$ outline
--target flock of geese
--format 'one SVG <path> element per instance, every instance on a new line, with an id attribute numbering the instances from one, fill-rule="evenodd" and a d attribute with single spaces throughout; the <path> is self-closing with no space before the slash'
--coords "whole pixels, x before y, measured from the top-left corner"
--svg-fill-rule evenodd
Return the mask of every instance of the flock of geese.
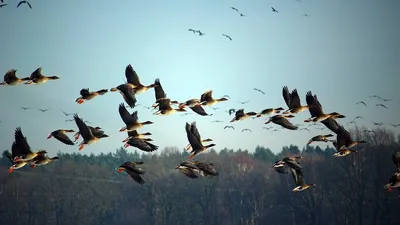
<path id="1" fill-rule="evenodd" d="M 302 104 L 296 88 L 291 91 L 285 85 L 282 90 L 282 96 L 288 108 L 286 110 L 281 107 L 265 109 L 258 113 L 254 112 L 247 112 L 243 109 L 230 109 L 227 113 L 234 115 L 230 123 L 246 120 L 250 118 L 256 119 L 265 116 L 271 116 L 264 124 L 273 123 L 287 130 L 298 130 L 298 126 L 291 123 L 290 119 L 303 112 L 308 110 L 311 117 L 305 120 L 306 123 L 321 123 L 335 134 L 322 134 L 311 138 L 308 143 L 319 142 L 331 142 L 337 151 L 332 157 L 343 157 L 358 151 L 351 149 L 355 146 L 366 142 L 362 140 L 353 140 L 349 132 L 341 125 L 336 120 L 346 117 L 338 112 L 325 113 L 316 95 L 309 91 L 305 95 L 306 104 Z M 126 82 L 109 90 L 113 92 L 120 92 L 125 102 L 132 110 L 137 104 L 136 95 L 146 92 L 151 89 L 155 90 L 155 102 L 151 107 L 158 110 L 153 115 L 164 116 L 186 112 L 188 108 L 200 116 L 212 116 L 206 112 L 205 107 L 210 107 L 230 99 L 227 95 L 220 98 L 214 98 L 210 89 L 201 95 L 199 99 L 195 98 L 182 102 L 168 98 L 159 79 L 155 79 L 154 83 L 147 85 L 142 84 L 137 73 L 129 63 L 125 70 Z M 186 135 L 189 143 L 185 148 L 190 153 L 189 160 L 181 162 L 176 168 L 188 177 L 194 179 L 200 175 L 206 177 L 218 176 L 215 164 L 193 160 L 195 156 L 215 146 L 211 138 L 203 139 L 195 122 L 185 123 Z M 32 151 L 20 127 L 15 129 L 15 140 L 12 144 L 11 152 L 5 150 L 4 154 L 12 164 L 9 169 L 9 173 L 21 168 L 28 164 L 33 168 L 37 166 L 43 166 L 59 158 L 57 157 L 47 157 L 47 150 Z M 157 150 L 158 146 L 153 144 L 149 132 L 139 133 L 139 129 L 152 125 L 153 121 L 139 121 L 137 110 L 130 113 L 124 103 L 120 103 L 118 110 L 124 125 L 119 131 L 127 133 L 127 137 L 123 140 L 125 148 L 132 146 L 146 152 L 152 152 Z M 78 144 L 80 152 L 86 145 L 94 144 L 109 136 L 99 127 L 88 126 L 86 122 L 75 113 L 71 113 L 79 131 L 75 133 L 75 131 L 70 129 L 58 129 L 49 134 L 48 139 L 53 137 L 64 144 L 74 146 L 76 142 L 81 136 L 83 140 Z M 289 170 L 293 177 L 295 185 L 294 192 L 305 190 L 316 185 L 306 183 L 304 179 L 304 172 L 300 162 L 303 156 L 291 156 L 275 162 L 272 166 L 279 174 L 287 174 Z M 42 74 L 41 66 L 28 77 L 19 79 L 16 74 L 17 70 L 13 69 L 7 71 L 0 85 L 14 86 L 23 83 L 27 85 L 40 85 L 52 80 L 59 80 L 59 76 L 46 76 Z M 145 172 L 140 166 L 144 162 L 125 162 L 115 169 L 119 172 L 125 171 L 139 184 L 145 183 L 142 177 Z M 78 104 L 83 104 L 107 93 L 109 89 L 104 89 L 93 91 L 84 88 L 80 92 L 80 96 L 74 101 Z M 393 161 L 396 165 L 397 169 L 385 188 L 390 191 L 396 187 L 400 187 L 400 152 L 393 154 Z M 74 142 L 67 135 L 68 133 L 74 133 Z M 337 139 L 329 139 L 335 135 Z M 260 89 L 253 89 L 262 93 Z M 69 114 L 64 112 L 65 116 Z"/>

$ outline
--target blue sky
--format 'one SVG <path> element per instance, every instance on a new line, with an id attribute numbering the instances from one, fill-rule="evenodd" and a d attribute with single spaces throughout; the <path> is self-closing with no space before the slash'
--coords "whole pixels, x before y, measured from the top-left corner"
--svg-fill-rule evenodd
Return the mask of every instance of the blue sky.
<path id="1" fill-rule="evenodd" d="M 378 1 L 373 0 L 333 1 L 258 0 L 248 1 L 142 1 L 122 0 L 117 2 L 107 1 L 32 1 L 32 11 L 25 4 L 17 9 L 14 2 L 0 10 L 1 43 L 0 48 L 0 68 L 3 73 L 12 68 L 16 69 L 19 76 L 26 76 L 41 66 L 45 75 L 57 75 L 62 79 L 37 86 L 0 87 L 0 149 L 10 149 L 15 128 L 20 126 L 33 149 L 45 148 L 52 154 L 58 151 L 77 152 L 78 146 L 68 146 L 46 138 L 51 131 L 62 128 L 78 129 L 60 110 L 78 113 L 83 119 L 103 128 L 110 137 L 84 149 L 82 153 L 93 153 L 113 151 L 120 146 L 127 133 L 117 131 L 124 125 L 118 113 L 118 105 L 124 101 L 119 93 L 110 93 L 81 105 L 75 103 L 81 88 L 99 89 L 115 87 L 123 82 L 125 67 L 130 63 L 138 73 L 143 84 L 153 83 L 156 77 L 160 79 L 169 98 L 182 101 L 198 97 L 207 90 L 212 89 L 216 98 L 226 94 L 231 96 L 232 100 L 218 104 L 219 110 L 206 109 L 215 116 L 209 117 L 190 115 L 153 116 L 148 109 L 138 106 L 139 120 L 150 120 L 156 123 L 143 128 L 139 132 L 151 132 L 154 143 L 163 148 L 167 146 L 177 146 L 183 148 L 188 143 L 184 127 L 186 122 L 197 121 L 202 138 L 213 138 L 217 149 L 226 147 L 252 150 L 258 145 L 268 146 L 275 152 L 280 151 L 282 146 L 292 144 L 303 146 L 313 136 L 322 132 L 313 128 L 312 132 L 283 130 L 273 133 L 262 129 L 267 118 L 243 121 L 235 123 L 236 131 L 222 129 L 233 118 L 224 111 L 230 108 L 243 108 L 247 111 L 259 111 L 265 108 L 286 106 L 281 94 L 282 87 L 297 88 L 304 105 L 306 92 L 310 90 L 317 94 L 326 112 L 336 111 L 345 114 L 344 124 L 359 114 L 366 119 L 358 124 L 372 127 L 371 121 L 390 123 L 399 123 L 400 104 L 397 87 L 400 82 L 400 28 L 397 23 L 400 19 L 400 2 L 396 0 Z M 150 106 L 155 100 L 154 90 L 137 95 L 138 104 Z M 386 103 L 389 110 L 374 107 L 377 101 L 368 98 L 371 93 L 395 100 Z M 307 110 L 291 121 L 298 124 L 310 116 Z M 44 113 L 37 110 L 21 111 L 22 106 L 51 109 Z M 207 34 L 200 37 L 188 32 L 189 28 L 198 29 Z M 354 105 L 361 100 L 367 101 L 369 108 Z M 247 16 L 241 18 L 230 6 L 235 7 Z M 253 91 L 254 86 L 264 90 L 266 95 Z M 241 133 L 242 128 L 251 128 L 253 133 Z M 223 38 L 222 33 L 230 35 L 233 41 Z M 214 120 L 223 120 L 227 123 L 209 123 Z M 277 9 L 280 13 L 272 13 L 271 6 Z M 237 102 L 248 100 L 248 104 L 242 105 Z M 304 13 L 311 15 L 305 18 Z"/>

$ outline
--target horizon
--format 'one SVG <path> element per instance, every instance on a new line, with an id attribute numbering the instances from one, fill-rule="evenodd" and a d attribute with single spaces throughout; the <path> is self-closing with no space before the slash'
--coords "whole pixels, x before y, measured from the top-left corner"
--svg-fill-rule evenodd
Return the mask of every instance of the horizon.
<path id="1" fill-rule="evenodd" d="M 0 67 L 3 74 L 10 69 L 16 69 L 18 78 L 28 76 L 39 67 L 43 67 L 43 75 L 57 75 L 61 79 L 37 86 L 20 84 L 12 87 L 0 86 L 2 109 L 0 113 L 0 141 L 2 150 L 11 150 L 15 128 L 20 127 L 32 149 L 46 149 L 51 157 L 59 152 L 89 154 L 109 153 L 123 146 L 122 140 L 127 136 L 126 132 L 117 132 L 124 125 L 118 113 L 118 104 L 125 102 L 119 93 L 107 93 L 81 105 L 74 103 L 81 89 L 88 88 L 92 91 L 115 87 L 125 81 L 125 67 L 130 63 L 138 74 L 143 85 L 150 85 L 158 77 L 169 99 L 183 101 L 198 97 L 207 90 L 213 90 L 213 98 L 229 95 L 231 100 L 217 104 L 218 110 L 204 107 L 211 116 L 186 115 L 153 116 L 148 109 L 138 105 L 150 106 L 155 102 L 154 89 L 137 95 L 137 106 L 133 109 L 127 108 L 129 112 L 138 111 L 139 122 L 149 120 L 155 123 L 139 129 L 138 133 L 151 132 L 152 143 L 160 147 L 154 154 L 167 147 L 184 148 L 188 143 L 185 131 L 185 123 L 196 121 L 202 138 L 212 138 L 216 149 L 241 149 L 253 152 L 257 145 L 269 148 L 275 154 L 291 144 L 303 149 L 310 138 L 319 134 L 333 133 L 328 130 L 320 131 L 306 125 L 312 132 L 284 130 L 272 133 L 262 129 L 267 117 L 229 123 L 232 118 L 224 111 L 232 108 L 258 112 L 266 108 L 287 107 L 282 96 L 282 86 L 288 86 L 289 90 L 297 89 L 303 106 L 307 90 L 317 95 L 325 113 L 336 112 L 344 114 L 347 118 L 336 120 L 348 130 L 354 126 L 346 124 L 358 116 L 365 117 L 356 124 L 370 129 L 375 127 L 371 121 L 397 124 L 400 108 L 397 86 L 400 82 L 400 46 L 396 44 L 400 38 L 400 31 L 398 27 L 400 2 L 393 0 L 383 3 L 374 1 L 258 1 L 247 4 L 239 1 L 199 2 L 194 3 L 182 1 L 174 5 L 162 1 L 150 2 L 136 2 L 124 1 L 117 3 L 88 1 L 48 2 L 31 2 L 32 8 L 10 5 L 0 9 L 0 17 L 4 43 L 0 48 Z M 109 137 L 78 151 L 78 145 L 68 146 L 54 139 L 46 140 L 47 135 L 57 129 L 73 129 L 78 132 L 76 123 L 64 121 L 73 118 L 64 116 L 61 110 L 68 113 L 77 112 L 82 119 L 92 121 L 88 125 L 101 127 Z M 301 122 L 311 116 L 307 110 L 290 120 L 295 124 L 306 124 Z M 367 97 L 375 94 L 394 101 L 383 102 Z M 192 28 L 201 30 L 206 35 L 197 36 L 187 30 Z M 247 16 L 241 18 L 230 6 L 235 7 Z M 387 128 L 399 135 L 400 127 L 394 128 L 390 124 Z M 227 125 L 234 125 L 236 130 L 222 130 Z M 374 107 L 380 103 L 385 104 L 389 109 Z M 36 108 L 51 108 L 43 114 Z M 357 101 L 365 101 L 368 106 L 356 105 Z M 316 144 L 324 149 L 332 143 Z M 231 41 L 222 36 L 223 32 L 232 37 Z M 130 146 L 127 151 L 136 150 L 140 153 L 146 153 Z M 252 129 L 251 133 L 239 132 L 246 128 Z M 264 95 L 252 89 L 258 88 L 264 91 Z M 210 123 L 214 120 L 223 120 L 225 123 Z M 279 13 L 271 12 L 271 6 L 277 9 Z M 25 111 L 19 107 L 35 107 Z M 281 129 L 277 124 L 266 126 Z M 243 105 L 237 102 L 251 100 Z M 118 10 L 118 14 L 107 13 Z M 303 13 L 311 15 L 306 18 Z"/>

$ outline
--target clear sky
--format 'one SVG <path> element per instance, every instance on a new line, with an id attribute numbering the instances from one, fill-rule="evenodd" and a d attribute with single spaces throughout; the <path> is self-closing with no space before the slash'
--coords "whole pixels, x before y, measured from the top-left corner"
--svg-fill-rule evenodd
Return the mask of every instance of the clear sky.
<path id="1" fill-rule="evenodd" d="M 63 1 L 31 1 L 32 10 L 25 5 L 16 8 L 17 1 L 4 1 L 10 5 L 0 9 L 0 72 L 15 68 L 19 77 L 27 76 L 37 68 L 43 67 L 43 75 L 57 75 L 62 79 L 37 86 L 0 86 L 0 149 L 10 149 L 15 128 L 20 126 L 33 149 L 46 148 L 51 155 L 59 150 L 66 152 L 78 152 L 78 146 L 67 146 L 53 139 L 47 140 L 47 136 L 51 131 L 62 128 L 78 130 L 74 122 L 64 122 L 67 118 L 60 110 L 67 112 L 77 112 L 83 119 L 103 128 L 110 137 L 84 149 L 82 153 L 94 153 L 112 151 L 120 147 L 127 134 L 118 130 L 124 125 L 118 113 L 118 105 L 124 101 L 119 93 L 108 93 L 82 105 L 75 104 L 81 88 L 100 89 L 111 88 L 123 83 L 125 67 L 130 63 L 137 72 L 143 84 L 151 84 L 158 77 L 169 98 L 181 101 L 199 97 L 204 91 L 212 89 L 215 99 L 228 94 L 232 100 L 215 105 L 219 110 L 205 109 L 215 116 L 209 117 L 190 115 L 153 116 L 151 111 L 141 106 L 136 107 L 140 121 L 150 120 L 156 123 L 143 128 L 139 132 L 151 132 L 154 143 L 162 148 L 169 146 L 184 147 L 188 143 L 185 132 L 185 122 L 197 121 L 202 138 L 213 138 L 217 150 L 226 147 L 252 150 L 258 145 L 268 146 L 276 153 L 285 145 L 296 144 L 303 147 L 311 137 L 322 132 L 311 127 L 311 132 L 282 130 L 274 133 L 262 129 L 265 118 L 237 122 L 235 131 L 222 129 L 233 118 L 224 111 L 230 108 L 258 111 L 272 107 L 287 107 L 281 95 L 282 87 L 297 88 L 304 105 L 306 92 L 310 90 L 317 95 L 326 112 L 336 111 L 345 114 L 344 124 L 358 115 L 365 117 L 358 124 L 372 127 L 372 122 L 399 123 L 400 103 L 399 99 L 400 69 L 400 2 L 396 0 L 377 1 L 373 0 L 304 0 L 300 2 L 293 0 L 214 1 L 210 0 L 198 1 L 177 0 L 169 1 L 139 1 L 131 0 L 109 1 L 79 0 Z M 154 90 L 137 95 L 138 103 L 149 106 L 155 101 Z M 374 107 L 378 101 L 368 98 L 372 93 L 395 100 L 385 103 L 389 109 Z M 291 121 L 298 124 L 310 116 L 307 110 Z M 23 111 L 22 106 L 51 109 L 44 113 L 34 109 Z M 200 30 L 206 34 L 198 37 L 187 30 L 191 28 Z M 229 7 L 235 7 L 247 16 L 241 17 Z M 368 108 L 354 104 L 361 100 L 367 101 Z M 254 91 L 254 87 L 265 90 L 266 96 Z M 234 41 L 227 40 L 221 33 L 229 34 Z M 251 128 L 253 133 L 240 132 L 244 128 Z M 210 123 L 214 120 L 222 120 L 226 123 Z M 242 105 L 237 102 L 248 100 L 248 104 Z M 280 13 L 271 12 L 271 5 Z"/>

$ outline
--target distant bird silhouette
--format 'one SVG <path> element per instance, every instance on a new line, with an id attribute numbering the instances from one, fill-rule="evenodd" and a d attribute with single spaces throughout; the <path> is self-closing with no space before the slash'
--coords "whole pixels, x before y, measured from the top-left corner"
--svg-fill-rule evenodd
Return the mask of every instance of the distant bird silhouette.
<path id="1" fill-rule="evenodd" d="M 69 119 L 65 120 L 65 122 L 71 122 L 76 120 L 73 119 Z"/>
<path id="2" fill-rule="evenodd" d="M 21 107 L 21 109 L 25 110 L 30 109 L 30 107 Z"/>
<path id="3" fill-rule="evenodd" d="M 209 107 L 212 108 L 214 110 L 216 110 L 220 108 L 218 107 Z"/>
<path id="4" fill-rule="evenodd" d="M 0 4 L 0 8 L 7 6 L 9 4 Z"/>
<path id="5" fill-rule="evenodd" d="M 306 130 L 310 132 L 311 131 L 307 128 L 302 128 L 298 130 Z"/>
<path id="6" fill-rule="evenodd" d="M 230 128 L 234 130 L 236 129 L 232 126 L 225 126 L 224 129 Z"/>
<path id="7" fill-rule="evenodd" d="M 257 88 L 254 88 L 254 90 L 259 92 L 263 94 L 265 94 L 265 92 Z"/>
<path id="8" fill-rule="evenodd" d="M 381 126 L 384 124 L 381 122 L 376 122 L 372 121 L 372 123 L 376 126 Z"/>
<path id="9" fill-rule="evenodd" d="M 366 130 L 363 132 L 370 133 L 375 133 L 375 131 L 373 130 Z"/>
<path id="10" fill-rule="evenodd" d="M 242 129 L 241 133 L 242 132 L 247 131 L 252 132 L 250 129 L 246 128 L 247 129 Z"/>
<path id="11" fill-rule="evenodd" d="M 317 128 L 315 129 L 323 130 L 326 128 L 324 127 L 320 127 L 322 128 Z"/>
<path id="12" fill-rule="evenodd" d="M 211 121 L 211 123 L 216 123 L 223 122 L 225 121 L 217 120 L 213 120 L 215 121 Z"/>
<path id="13" fill-rule="evenodd" d="M 362 104 L 366 106 L 367 108 L 367 104 L 363 101 L 359 101 L 361 102 L 357 102 L 356 104 Z"/>
<path id="14" fill-rule="evenodd" d="M 246 101 L 240 102 L 237 103 L 245 104 L 251 101 L 248 101 L 250 100 Z"/>
<path id="15" fill-rule="evenodd" d="M 193 32 L 193 34 L 196 34 L 196 30 L 192 29 L 189 29 L 187 30 Z"/>
<path id="16" fill-rule="evenodd" d="M 206 34 L 204 33 L 203 33 L 199 30 L 195 31 L 197 32 L 199 36 L 202 36 Z"/>
<path id="17" fill-rule="evenodd" d="M 354 120 L 349 122 L 348 121 L 347 125 L 352 124 L 357 125 L 357 124 Z"/>
<path id="18" fill-rule="evenodd" d="M 32 8 L 31 4 L 27 1 L 20 1 L 17 6 L 17 9 L 21 4 L 25 4 L 24 3 L 28 5 L 31 10 Z"/>
<path id="19" fill-rule="evenodd" d="M 62 110 L 61 110 L 65 116 L 70 116 L 74 114 L 75 113 L 67 113 Z M 73 121 L 73 120 L 72 119 L 72 121 Z"/>
<path id="20" fill-rule="evenodd" d="M 245 17 L 245 15 L 241 13 L 240 14 L 241 17 Z"/>
<path id="21" fill-rule="evenodd" d="M 229 7 L 233 10 L 239 12 L 237 8 L 233 7 Z"/>
<path id="22" fill-rule="evenodd" d="M 229 109 L 228 112 L 230 116 L 232 114 L 235 113 L 236 110 L 234 109 Z"/>
<path id="23" fill-rule="evenodd" d="M 382 107 L 388 109 L 384 104 L 376 104 L 377 107 Z"/>
<path id="24" fill-rule="evenodd" d="M 187 112 L 189 113 L 184 113 L 179 116 L 183 116 L 188 115 L 193 113 Z"/>
<path id="25" fill-rule="evenodd" d="M 356 116 L 353 120 L 354 121 L 357 119 L 364 119 L 364 118 L 360 116 Z"/>
<path id="26" fill-rule="evenodd" d="M 380 96 L 376 95 L 370 95 L 369 98 L 375 98 L 382 99 Z"/>
<path id="27" fill-rule="evenodd" d="M 306 17 L 310 17 L 310 15 L 306 13 L 303 13 L 305 14 L 301 14 Z"/>
<path id="28" fill-rule="evenodd" d="M 39 111 L 44 112 L 48 111 L 50 109 L 38 109 Z"/>
<path id="29" fill-rule="evenodd" d="M 269 130 L 273 128 L 274 127 L 261 127 L 264 129 Z"/>
<path id="30" fill-rule="evenodd" d="M 273 7 L 271 7 L 273 13 L 274 12 L 279 13 L 279 11 L 278 11 Z"/>
<path id="31" fill-rule="evenodd" d="M 390 124 L 391 126 L 396 127 L 400 127 L 400 124 Z"/>
<path id="32" fill-rule="evenodd" d="M 223 34 L 221 34 L 230 40 L 232 41 L 232 39 L 229 35 Z"/>
<path id="33" fill-rule="evenodd" d="M 381 99 L 381 100 L 386 102 L 387 101 L 392 101 L 392 99 Z"/>

